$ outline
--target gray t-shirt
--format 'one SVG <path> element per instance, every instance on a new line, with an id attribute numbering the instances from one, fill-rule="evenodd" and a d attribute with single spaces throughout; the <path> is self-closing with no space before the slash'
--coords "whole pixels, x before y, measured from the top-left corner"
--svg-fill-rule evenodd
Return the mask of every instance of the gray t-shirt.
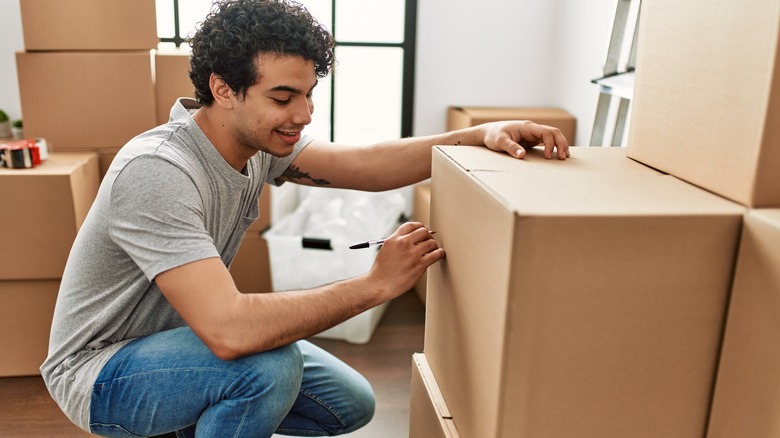
<path id="1" fill-rule="evenodd" d="M 247 228 L 258 218 L 258 198 L 264 182 L 274 183 L 311 139 L 303 137 L 289 157 L 279 158 L 260 152 L 250 159 L 244 171 L 239 173 L 225 161 L 190 116 L 199 106 L 192 99 L 180 99 L 172 108 L 170 122 L 134 138 L 119 151 L 104 178 L 92 207 L 76 238 L 64 271 L 52 323 L 48 356 L 41 368 L 42 376 L 52 396 L 71 421 L 88 431 L 92 387 L 103 365 L 129 340 L 185 325 L 183 320 L 162 295 L 153 280 L 161 272 L 204 258 L 219 257 L 229 268 Z"/>

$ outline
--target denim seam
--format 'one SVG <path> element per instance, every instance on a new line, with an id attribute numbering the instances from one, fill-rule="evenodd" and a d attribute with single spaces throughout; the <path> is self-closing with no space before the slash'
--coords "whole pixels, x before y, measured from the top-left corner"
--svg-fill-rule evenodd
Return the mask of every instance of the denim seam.
<path id="1" fill-rule="evenodd" d="M 141 377 L 149 375 L 159 374 L 169 372 L 196 371 L 214 371 L 230 375 L 234 377 L 239 376 L 243 378 L 247 378 L 241 373 L 222 368 L 208 367 L 189 367 L 187 368 L 170 368 L 158 369 L 150 371 L 136 373 L 112 378 L 102 381 L 96 381 L 94 385 L 104 385 L 108 383 L 120 382 L 124 380 Z"/>
<path id="2" fill-rule="evenodd" d="M 335 434 L 340 434 L 343 429 L 347 426 L 341 414 L 331 406 L 315 395 L 303 389 L 302 388 L 299 392 L 303 395 L 316 402 L 325 408 L 339 420 L 340 430 L 333 433 Z M 279 432 L 284 432 L 287 434 L 293 433 L 300 434 L 306 434 L 303 436 L 320 436 L 320 433 L 314 433 L 310 430 L 306 429 L 286 428 L 281 428 L 276 431 Z"/>

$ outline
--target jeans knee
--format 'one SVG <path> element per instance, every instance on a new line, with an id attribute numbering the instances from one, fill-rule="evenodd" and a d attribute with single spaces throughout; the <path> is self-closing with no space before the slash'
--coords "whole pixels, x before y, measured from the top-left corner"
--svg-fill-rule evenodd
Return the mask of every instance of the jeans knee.
<path id="1" fill-rule="evenodd" d="M 303 359 L 298 348 L 295 343 L 272 350 L 238 359 L 242 370 L 241 377 L 236 383 L 238 387 L 242 387 L 241 391 L 248 391 L 247 396 L 261 400 L 266 409 L 277 409 L 281 412 L 286 412 L 293 404 L 300 390 L 303 374 Z"/>
<path id="2" fill-rule="evenodd" d="M 366 425 L 373 418 L 375 411 L 375 398 L 373 390 L 367 380 L 363 379 L 353 382 L 351 396 L 350 411 L 344 415 L 350 420 L 347 425 L 347 429 L 344 433 L 352 432 Z"/>

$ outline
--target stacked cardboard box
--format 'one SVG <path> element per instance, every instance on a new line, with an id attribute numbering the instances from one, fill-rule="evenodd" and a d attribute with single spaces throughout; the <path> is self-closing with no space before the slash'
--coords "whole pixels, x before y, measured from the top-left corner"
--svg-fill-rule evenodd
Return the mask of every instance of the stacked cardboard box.
<path id="1" fill-rule="evenodd" d="M 36 374 L 47 353 L 50 325 L 60 281 L 71 245 L 96 195 L 99 182 L 98 157 L 93 153 L 54 153 L 41 165 L 31 169 L 0 169 L 0 197 L 4 206 L 0 211 L 0 222 L 6 226 L 0 243 L 0 350 L 5 352 L 0 357 L 0 376 Z"/>
<path id="2" fill-rule="evenodd" d="M 643 4 L 638 49 L 636 85 L 627 155 L 748 207 L 735 272 L 718 376 L 715 387 L 707 437 L 772 437 L 778 434 L 776 408 L 780 404 L 780 384 L 776 371 L 780 363 L 780 348 L 775 333 L 780 305 L 780 213 L 780 149 L 777 144 L 780 138 L 780 47 L 777 43 L 780 32 L 780 1 L 723 1 L 706 5 L 660 0 Z"/>
<path id="3" fill-rule="evenodd" d="M 194 97 L 194 90 L 188 75 L 190 53 L 177 50 L 157 52 L 156 6 L 154 0 L 116 0 L 109 3 L 99 0 L 77 0 L 66 2 L 55 0 L 20 0 L 25 50 L 16 54 L 20 95 L 25 124 L 25 132 L 29 137 L 45 137 L 54 151 L 88 151 L 99 153 L 102 176 L 118 150 L 135 135 L 167 121 L 170 109 L 177 97 Z"/>
<path id="4" fill-rule="evenodd" d="M 576 126 L 576 118 L 568 112 L 560 108 L 542 107 L 499 107 L 477 106 L 454 106 L 447 109 L 447 130 L 454 130 L 478 125 L 483 123 L 507 120 L 529 120 L 539 124 L 553 126 L 561 130 L 562 134 L 567 138 L 570 144 L 575 144 Z"/>
<path id="5" fill-rule="evenodd" d="M 101 154 L 101 168 L 105 169 L 116 151 L 132 137 L 154 126 L 156 121 L 155 94 L 154 50 L 157 46 L 156 9 L 154 0 L 117 0 L 109 3 L 98 0 L 77 0 L 66 2 L 55 0 L 21 0 L 20 4 L 25 51 L 16 53 L 19 88 L 26 136 L 46 138 L 52 152 L 89 151 Z"/>
<path id="6" fill-rule="evenodd" d="M 460 129 L 490 122 L 508 120 L 530 120 L 540 124 L 558 127 L 570 143 L 574 142 L 576 131 L 576 118 L 565 110 L 557 108 L 541 107 L 499 107 L 477 106 L 454 106 L 447 109 L 447 120 L 446 127 L 448 131 Z M 416 185 L 413 190 L 413 219 L 429 226 L 431 187 L 430 180 Z M 427 272 L 426 272 L 413 288 L 424 305 L 426 298 Z"/>
<path id="7" fill-rule="evenodd" d="M 777 317 L 780 311 L 780 151 L 777 147 L 778 88 L 778 47 L 780 1 L 747 4 L 733 0 L 704 5 L 660 0 L 643 5 L 631 126 L 626 148 L 574 148 L 569 162 L 521 162 L 487 152 L 441 147 L 434 152 L 431 223 L 448 257 L 428 271 L 425 355 L 448 409 L 434 415 L 448 415 L 462 437 L 536 437 L 559 436 L 598 437 L 769 437 L 777 435 L 775 407 L 780 406 L 780 383 L 775 372 L 780 363 Z M 627 155 L 620 160 L 646 166 L 645 171 L 619 170 L 602 158 L 588 170 L 577 162 L 595 150 Z"/>
<path id="8" fill-rule="evenodd" d="M 437 383 L 424 354 L 418 353 L 413 355 L 411 391 L 412 397 L 410 424 L 410 436 L 432 438 L 459 438 L 458 433 L 445 402 L 441 394 Z"/>
<path id="9" fill-rule="evenodd" d="M 721 362 L 715 391 L 708 437 L 714 438 L 741 437 L 768 438 L 778 436 L 777 413 L 780 406 L 780 377 L 777 372 L 780 366 L 780 209 L 754 209 L 747 214 L 739 254 L 725 334 Z"/>
<path id="10" fill-rule="evenodd" d="M 519 437 L 574 436 L 585 437 L 702 436 L 705 428 L 731 278 L 744 207 L 626 158 L 624 148 L 575 148 L 569 161 L 545 160 L 536 149 L 522 161 L 481 147 L 437 147 L 434 151 L 430 222 L 448 257 L 429 269 L 424 352 L 459 434 L 464 437 Z"/>

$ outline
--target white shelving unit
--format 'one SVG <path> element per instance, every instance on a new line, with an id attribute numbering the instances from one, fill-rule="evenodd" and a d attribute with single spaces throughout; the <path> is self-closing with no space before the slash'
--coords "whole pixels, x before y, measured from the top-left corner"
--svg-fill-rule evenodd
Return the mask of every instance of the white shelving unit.
<path id="1" fill-rule="evenodd" d="M 628 123 L 628 117 L 633 91 L 635 69 L 637 33 L 641 0 L 617 0 L 616 11 L 602 77 L 592 80 L 599 88 L 599 95 L 590 142 L 590 146 L 622 146 Z M 606 135 L 611 131 L 611 135 Z"/>

